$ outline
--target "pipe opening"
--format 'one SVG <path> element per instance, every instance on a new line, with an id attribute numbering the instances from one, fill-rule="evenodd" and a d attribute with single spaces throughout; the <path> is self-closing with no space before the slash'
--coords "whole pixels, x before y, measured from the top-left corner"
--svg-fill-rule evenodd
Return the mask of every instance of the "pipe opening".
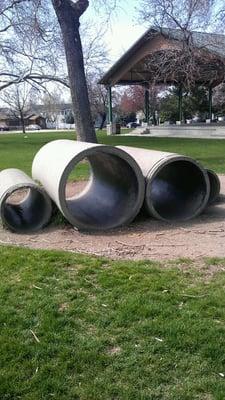
<path id="1" fill-rule="evenodd" d="M 162 167 L 160 167 L 154 175 L 149 185 L 150 191 L 148 198 L 153 215 L 161 219 L 170 221 L 181 220 L 187 220 L 197 215 L 202 209 L 205 202 L 208 191 L 207 184 L 204 174 L 200 167 L 193 162 L 186 160 L 178 160 L 174 161 L 171 161 Z"/>
<path id="2" fill-rule="evenodd" d="M 1 212 L 2 221 L 10 230 L 19 232 L 24 233 L 35 231 L 42 228 L 49 221 L 51 214 L 51 205 L 50 201 L 48 202 L 45 196 L 42 191 L 35 187 L 25 187 L 16 189 L 6 195 L 2 201 Z"/>
<path id="3" fill-rule="evenodd" d="M 90 167 L 89 179 L 84 189 L 77 195 L 76 188 L 76 182 L 74 186 L 75 188 L 74 196 L 65 199 L 65 207 L 70 216 L 69 220 L 76 226 L 82 229 L 108 229 L 120 225 L 134 218 L 141 205 L 142 194 L 140 189 L 140 185 L 137 174 L 134 169 L 126 160 L 121 157 L 114 154 L 106 153 L 107 149 L 100 152 L 94 150 L 86 157 Z M 73 164 L 67 173 L 66 180 L 68 183 L 68 178 L 72 169 L 76 170 L 78 164 Z"/>
<path id="4" fill-rule="evenodd" d="M 65 193 L 67 201 L 68 200 L 73 200 L 81 195 L 85 191 L 91 180 L 92 176 L 92 170 L 89 162 L 87 158 L 84 158 L 81 162 L 77 163 L 76 167 L 72 170 L 68 177 L 66 185 Z"/>
<path id="5" fill-rule="evenodd" d="M 209 196 L 208 205 L 209 205 L 215 202 L 219 196 L 220 192 L 220 183 L 219 179 L 217 175 L 214 171 L 206 169 L 207 172 L 210 184 L 210 192 Z"/>

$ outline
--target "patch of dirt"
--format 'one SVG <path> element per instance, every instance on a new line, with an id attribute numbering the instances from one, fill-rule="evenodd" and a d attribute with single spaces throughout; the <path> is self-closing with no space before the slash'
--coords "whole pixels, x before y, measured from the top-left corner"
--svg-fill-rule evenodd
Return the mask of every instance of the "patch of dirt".
<path id="1" fill-rule="evenodd" d="M 220 176 L 222 194 L 218 203 L 207 208 L 203 214 L 197 218 L 188 222 L 176 224 L 171 224 L 145 217 L 144 215 L 140 216 L 131 224 L 127 227 L 104 232 L 90 233 L 79 232 L 71 226 L 61 227 L 49 226 L 39 233 L 30 235 L 21 235 L 10 232 L 0 227 L 0 244 L 11 244 L 34 248 L 51 249 L 57 249 L 75 252 L 93 254 L 99 256 L 103 256 L 113 259 L 126 259 L 139 260 L 143 259 L 160 260 L 172 260 L 180 258 L 190 258 L 196 262 L 205 257 L 225 257 L 225 176 Z M 67 195 L 71 195 L 73 192 L 69 194 L 69 188 Z M 81 183 L 82 190 L 84 183 Z"/>
<path id="2" fill-rule="evenodd" d="M 66 188 L 66 198 L 67 200 L 74 197 L 78 197 L 85 189 L 87 186 L 89 181 L 82 180 L 84 181 L 77 181 L 69 183 L 67 183 Z"/>
<path id="3" fill-rule="evenodd" d="M 8 197 L 6 201 L 7 203 L 14 204 L 18 204 L 24 200 L 25 198 L 29 193 L 29 189 L 18 189 L 9 196 Z"/>
<path id="4" fill-rule="evenodd" d="M 108 349 L 107 353 L 112 356 L 115 355 L 120 354 L 122 350 L 119 346 L 117 347 L 115 347 Z"/>

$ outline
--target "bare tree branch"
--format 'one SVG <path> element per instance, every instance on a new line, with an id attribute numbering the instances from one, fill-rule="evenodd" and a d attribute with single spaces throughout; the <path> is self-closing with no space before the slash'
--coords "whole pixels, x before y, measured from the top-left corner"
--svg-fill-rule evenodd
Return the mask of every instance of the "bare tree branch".
<path id="1" fill-rule="evenodd" d="M 165 38 L 165 42 L 169 39 L 167 46 L 161 48 L 157 51 L 155 51 L 143 60 L 142 71 L 146 71 L 146 74 L 142 74 L 143 83 L 146 77 L 146 85 L 148 82 L 148 77 L 151 76 L 153 84 L 163 83 L 178 84 L 182 84 L 189 89 L 197 83 L 211 85 L 219 84 L 224 78 L 225 68 L 224 57 L 218 53 L 217 49 L 223 45 L 223 41 L 219 43 L 220 38 L 213 35 L 208 35 L 206 40 L 202 40 L 201 33 L 192 32 L 196 27 L 204 32 L 208 27 L 213 25 L 213 16 L 215 13 L 215 0 L 141 0 L 140 9 L 140 14 L 145 21 L 150 21 L 156 29 L 155 34 L 160 34 Z"/>
<path id="2" fill-rule="evenodd" d="M 61 84 L 71 89 L 71 94 L 78 137 L 83 140 L 96 141 L 90 107 L 85 72 L 93 71 L 95 64 L 99 69 L 99 65 L 107 56 L 101 37 L 104 31 L 99 29 L 88 36 L 80 26 L 80 18 L 86 11 L 89 6 L 89 0 L 4 0 L 0 5 L 0 52 L 2 56 L 0 63 L 0 91 L 22 83 L 26 82 L 37 89 L 42 90 L 49 81 Z M 103 9 L 107 19 L 117 4 L 116 0 L 96 0 L 93 4 L 98 11 Z M 81 35 L 83 39 L 84 53 L 81 41 Z"/>

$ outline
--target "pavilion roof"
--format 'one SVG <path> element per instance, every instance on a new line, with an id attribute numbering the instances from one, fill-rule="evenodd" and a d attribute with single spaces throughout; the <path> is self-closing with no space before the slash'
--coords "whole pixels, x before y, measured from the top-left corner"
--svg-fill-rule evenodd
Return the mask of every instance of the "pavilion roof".
<path id="1" fill-rule="evenodd" d="M 158 53 L 161 49 L 165 50 L 165 42 L 174 44 L 184 41 L 184 33 L 181 29 L 162 28 L 150 27 L 123 55 L 104 75 L 98 83 L 106 85 L 125 84 L 130 84 L 141 83 L 145 81 L 145 77 L 138 79 L 134 72 L 135 72 L 135 66 L 143 64 L 143 60 L 150 55 Z M 194 48 L 205 51 L 215 58 L 225 63 L 225 35 L 210 33 L 198 32 L 192 31 L 194 32 L 189 32 L 191 36 L 192 44 Z M 220 78 L 217 78 L 217 84 L 222 81 L 220 70 Z M 156 38 L 162 38 L 161 42 L 156 40 Z M 216 68 L 216 64 L 214 60 L 214 69 Z M 212 80 L 212 75 L 208 80 Z"/>

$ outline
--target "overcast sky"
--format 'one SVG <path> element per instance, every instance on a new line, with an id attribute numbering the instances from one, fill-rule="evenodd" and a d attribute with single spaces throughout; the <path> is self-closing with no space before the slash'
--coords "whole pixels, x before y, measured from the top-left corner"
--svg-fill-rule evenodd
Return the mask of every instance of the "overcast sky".
<path id="1" fill-rule="evenodd" d="M 119 7 L 116 12 L 113 16 L 109 27 L 106 33 L 106 45 L 108 46 L 110 53 L 110 57 L 113 64 L 131 45 L 147 30 L 147 26 L 140 23 L 137 10 L 135 9 L 138 3 L 138 0 L 121 0 L 119 3 Z M 87 18 L 93 18 L 93 11 L 90 6 L 86 13 Z"/>

